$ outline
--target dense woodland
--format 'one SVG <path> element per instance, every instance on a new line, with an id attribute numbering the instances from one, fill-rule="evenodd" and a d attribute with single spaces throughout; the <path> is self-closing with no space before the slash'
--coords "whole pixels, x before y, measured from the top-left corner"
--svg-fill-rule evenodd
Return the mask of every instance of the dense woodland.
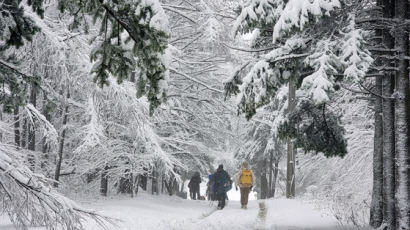
<path id="1" fill-rule="evenodd" d="M 45 225 L 51 230 L 60 225 L 65 229 L 84 229 L 82 218 L 92 218 L 102 225 L 110 223 L 113 219 L 82 208 L 65 196 L 89 193 L 103 196 L 122 193 L 137 197 L 140 190 L 186 197 L 185 184 L 195 170 L 205 176 L 214 171 L 216 165 L 223 163 L 229 172 L 237 170 L 241 161 L 248 160 L 257 176 L 256 190 L 260 199 L 271 198 L 282 191 L 287 198 L 298 197 L 297 172 L 298 156 L 305 154 L 313 162 L 317 154 L 332 158 L 342 158 L 349 154 L 351 144 L 346 138 L 346 125 L 343 121 L 340 98 L 347 93 L 354 95 L 351 106 L 365 102 L 372 114 L 374 137 L 373 154 L 373 184 L 368 223 L 373 228 L 397 230 L 410 229 L 410 117 L 409 46 L 410 2 L 403 0 L 117 0 L 0 0 L 0 176 L 0 213 L 8 216 L 16 226 Z"/>

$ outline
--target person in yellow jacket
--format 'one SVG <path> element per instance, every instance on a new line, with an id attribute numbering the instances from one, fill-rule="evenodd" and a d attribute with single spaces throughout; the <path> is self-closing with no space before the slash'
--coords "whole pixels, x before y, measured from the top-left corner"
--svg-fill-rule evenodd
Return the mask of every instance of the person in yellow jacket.
<path id="1" fill-rule="evenodd" d="M 249 165 L 246 161 L 242 163 L 242 166 L 240 170 L 234 177 L 235 184 L 236 186 L 236 191 L 238 188 L 237 189 L 238 185 L 240 187 L 241 201 L 241 208 L 243 209 L 247 209 L 248 200 L 249 194 L 255 182 L 254 175 L 252 171 L 249 167 Z"/>

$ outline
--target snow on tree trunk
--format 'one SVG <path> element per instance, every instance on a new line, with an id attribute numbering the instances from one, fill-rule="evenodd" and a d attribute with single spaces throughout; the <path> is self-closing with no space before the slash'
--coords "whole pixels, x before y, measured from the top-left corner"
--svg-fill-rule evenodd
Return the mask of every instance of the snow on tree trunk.
<path id="1" fill-rule="evenodd" d="M 61 135 L 60 137 L 58 149 L 58 158 L 56 166 L 55 174 L 55 178 L 53 178 L 57 181 L 59 181 L 59 179 L 61 171 L 61 166 L 63 158 L 63 152 L 65 140 L 66 130 L 66 126 L 68 119 L 68 108 L 69 110 L 68 102 L 64 107 L 63 118 Z M 70 98 L 70 94 L 68 89 L 66 98 L 67 100 Z M 57 187 L 58 185 L 58 183 L 54 183 L 54 186 Z"/>
<path id="2" fill-rule="evenodd" d="M 383 174 L 384 206 L 384 221 L 391 228 L 389 229 L 394 229 L 395 223 L 395 203 L 394 199 L 395 183 L 395 147 L 394 124 L 394 102 L 388 99 L 384 99 L 383 104 L 383 170 Z M 391 96 L 393 92 L 394 88 L 393 83 L 393 79 L 394 79 L 392 75 L 388 75 L 383 77 L 383 96 L 386 98 Z"/>
<path id="3" fill-rule="evenodd" d="M 295 196 L 295 151 L 296 153 L 295 146 L 292 139 L 288 139 L 287 148 L 287 174 L 286 193 L 286 197 L 289 198 L 294 198 Z M 294 76 L 290 78 L 289 83 L 288 112 L 289 114 L 294 111 L 296 104 L 296 80 Z"/>
<path id="4" fill-rule="evenodd" d="M 41 143 L 42 149 L 42 156 L 41 163 L 40 165 L 42 169 L 44 169 L 51 163 L 47 162 L 49 161 L 49 155 L 48 153 L 50 149 L 49 145 L 47 142 L 47 138 L 44 136 L 42 139 Z M 43 95 L 44 99 L 42 112 L 47 121 L 49 121 L 51 120 L 51 116 L 48 110 L 47 105 L 47 98 L 46 94 Z"/>
<path id="5" fill-rule="evenodd" d="M 375 96 L 375 107 L 374 105 L 375 115 L 374 122 L 375 126 L 374 141 L 373 164 L 373 185 L 372 198 L 370 212 L 370 225 L 375 228 L 378 228 L 382 224 L 383 220 L 383 130 L 382 105 L 383 101 L 381 97 Z M 377 77 L 376 80 L 375 94 L 382 95 L 382 85 L 383 77 Z"/>
<path id="6" fill-rule="evenodd" d="M 409 69 L 409 63 L 407 59 L 409 55 L 409 37 L 408 28 L 399 27 L 396 31 L 395 47 L 398 53 L 398 70 L 396 76 L 395 105 L 395 127 L 396 131 L 395 135 L 396 139 L 396 167 L 397 172 L 396 185 L 396 196 L 397 224 L 396 229 L 404 230 L 405 229 L 410 229 L 410 197 L 409 174 L 410 159 L 409 154 Z M 408 1 L 405 1 L 396 1 L 395 16 L 400 21 L 404 21 L 409 18 L 408 5 Z"/>
<path id="7" fill-rule="evenodd" d="M 20 123 L 19 112 L 19 108 L 17 105 L 14 109 L 14 138 L 15 144 L 18 148 L 20 145 Z"/>
<path id="8" fill-rule="evenodd" d="M 29 122 L 28 127 L 28 150 L 31 150 L 32 152 L 30 155 L 29 159 L 30 169 L 33 171 L 35 171 L 35 167 L 36 163 L 35 159 L 36 159 L 34 155 L 31 155 L 34 153 L 35 149 L 35 145 L 36 141 L 35 136 L 35 129 L 34 122 Z M 30 90 L 30 103 L 35 107 L 36 107 L 37 101 L 37 91 L 33 83 Z"/>

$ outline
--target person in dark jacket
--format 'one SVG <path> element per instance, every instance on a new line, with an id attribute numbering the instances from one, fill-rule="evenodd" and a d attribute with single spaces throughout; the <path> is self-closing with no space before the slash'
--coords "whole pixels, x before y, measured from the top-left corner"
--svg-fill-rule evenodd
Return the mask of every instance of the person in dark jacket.
<path id="1" fill-rule="evenodd" d="M 213 197 L 213 183 L 212 178 L 213 174 L 210 174 L 208 177 L 209 179 L 207 183 L 207 187 L 206 194 L 208 200 L 214 200 L 212 199 Z"/>
<path id="2" fill-rule="evenodd" d="M 191 195 L 192 193 L 192 199 L 195 200 L 200 198 L 200 183 L 202 182 L 199 171 L 198 173 L 197 171 L 192 177 L 188 185 L 188 186 L 190 190 Z"/>
<path id="3" fill-rule="evenodd" d="M 216 173 L 213 175 L 212 180 L 213 180 L 218 201 L 218 209 L 222 209 L 225 207 L 226 193 L 228 191 L 232 188 L 232 181 L 228 173 L 223 169 L 223 165 L 221 163 L 218 168 Z"/>

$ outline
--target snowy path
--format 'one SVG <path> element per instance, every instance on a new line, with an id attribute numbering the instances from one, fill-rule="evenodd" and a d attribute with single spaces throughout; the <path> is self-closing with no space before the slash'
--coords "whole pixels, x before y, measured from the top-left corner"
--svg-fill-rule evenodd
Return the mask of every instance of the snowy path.
<path id="1" fill-rule="evenodd" d="M 225 209 L 216 211 L 215 202 L 212 207 L 208 201 L 198 201 L 184 200 L 176 197 L 162 196 L 152 196 L 140 193 L 138 197 L 133 199 L 129 198 L 101 200 L 94 202 L 82 202 L 85 207 L 91 208 L 109 216 L 117 218 L 122 220 L 115 229 L 126 230 L 222 230 L 234 229 L 235 230 L 250 230 L 254 229 L 258 211 L 258 205 L 257 201 L 249 201 L 248 210 L 242 210 L 238 201 L 230 201 Z M 265 201 L 268 208 L 267 219 L 264 229 L 285 230 L 326 230 L 349 229 L 345 227 L 340 227 L 334 217 L 330 215 L 325 215 L 318 211 L 311 205 L 298 200 L 274 199 Z M 97 226 L 92 221 L 85 224 L 87 230 L 102 230 Z M 0 220 L 0 230 L 12 230 L 13 228 Z"/>
<path id="2" fill-rule="evenodd" d="M 146 229 L 165 230 L 173 229 L 176 230 L 226 230 L 233 229 L 238 230 L 242 229 L 246 230 L 255 229 L 255 224 L 258 212 L 258 205 L 257 201 L 250 201 L 248 210 L 242 210 L 238 201 L 230 201 L 225 210 L 215 210 L 216 202 L 211 207 L 209 201 L 196 201 L 184 200 L 174 197 L 161 196 L 159 197 L 144 195 L 135 199 L 101 201 L 90 206 L 95 209 L 99 210 L 108 215 L 119 218 L 125 221 L 119 224 L 119 229 L 124 230 Z M 304 203 L 298 200 L 275 199 L 266 201 L 268 209 L 266 229 L 285 230 L 321 230 L 348 229 L 339 226 L 335 218 L 330 215 L 325 215 L 315 209 L 312 205 Z M 94 230 L 101 230 L 91 223 L 87 229 Z"/>

